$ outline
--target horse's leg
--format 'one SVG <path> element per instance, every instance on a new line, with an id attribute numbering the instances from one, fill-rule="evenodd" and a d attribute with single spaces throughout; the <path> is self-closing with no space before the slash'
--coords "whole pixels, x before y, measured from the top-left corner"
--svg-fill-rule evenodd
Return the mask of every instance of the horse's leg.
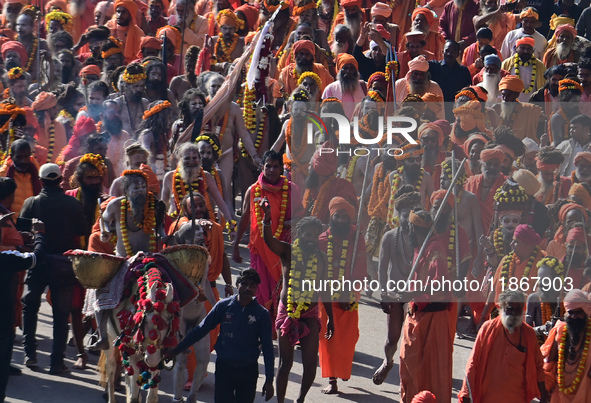
<path id="1" fill-rule="evenodd" d="M 173 377 L 174 381 L 174 402 L 178 402 L 182 401 L 183 389 L 187 377 L 186 372 L 187 356 L 183 351 L 177 355 L 175 364 Z"/>
<path id="2" fill-rule="evenodd" d="M 156 388 L 151 388 L 148 390 L 146 402 L 149 403 L 158 403 L 158 387 L 154 387 Z"/>
<path id="3" fill-rule="evenodd" d="M 137 382 L 138 374 L 134 372 L 134 375 L 130 376 L 126 374 L 125 377 L 127 403 L 141 403 L 141 390 Z"/>
<path id="4" fill-rule="evenodd" d="M 201 386 L 207 373 L 207 369 L 210 357 L 210 338 L 208 334 L 199 341 L 193 345 L 195 352 L 197 364 L 194 372 L 191 390 L 187 398 L 187 403 L 195 403 L 197 393 Z"/>
<path id="5" fill-rule="evenodd" d="M 107 383 L 108 403 L 116 403 L 115 390 L 115 381 L 117 362 L 116 364 L 115 349 L 111 346 L 108 350 L 104 352 L 106 359 L 106 367 Z"/>

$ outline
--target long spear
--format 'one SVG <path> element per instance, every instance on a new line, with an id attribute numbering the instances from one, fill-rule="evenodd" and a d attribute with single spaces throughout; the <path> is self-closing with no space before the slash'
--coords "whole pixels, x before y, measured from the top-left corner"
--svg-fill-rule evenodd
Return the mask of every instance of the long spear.
<path id="1" fill-rule="evenodd" d="M 186 19 L 188 2 L 186 2 L 185 5 L 183 12 L 182 30 L 181 41 L 180 53 L 179 62 L 179 74 L 183 74 L 183 53 L 184 41 L 186 25 Z M 163 62 L 166 64 L 166 61 Z"/>
<path id="2" fill-rule="evenodd" d="M 41 91 L 41 82 L 40 78 L 41 74 L 40 57 L 40 43 L 41 38 L 40 33 L 40 29 L 42 21 L 41 20 L 42 16 L 42 12 L 44 5 L 44 1 L 42 0 L 41 3 L 41 7 L 43 7 L 39 9 L 37 13 L 38 18 L 37 25 L 38 25 L 37 30 L 37 47 L 36 52 L 37 52 L 36 56 L 37 78 L 37 80 L 39 91 Z"/>
<path id="3" fill-rule="evenodd" d="M 454 218 L 455 238 L 455 253 L 456 273 L 456 277 L 459 278 L 460 270 L 460 262 L 459 239 L 458 211 L 457 189 L 456 185 L 453 187 L 454 203 L 454 215 L 453 220 Z M 452 178 L 456 173 L 456 169 L 455 150 L 452 150 Z"/>
<path id="4" fill-rule="evenodd" d="M 359 200 L 359 205 L 357 219 L 357 227 L 355 236 L 353 253 L 351 263 L 350 274 L 353 275 L 354 268 L 357 255 L 357 249 L 359 241 L 360 230 L 361 226 L 360 224 L 361 218 L 362 208 L 364 201 L 364 197 L 368 173 L 369 169 L 370 157 L 370 152 L 368 148 L 366 164 L 363 181 L 362 190 Z"/>

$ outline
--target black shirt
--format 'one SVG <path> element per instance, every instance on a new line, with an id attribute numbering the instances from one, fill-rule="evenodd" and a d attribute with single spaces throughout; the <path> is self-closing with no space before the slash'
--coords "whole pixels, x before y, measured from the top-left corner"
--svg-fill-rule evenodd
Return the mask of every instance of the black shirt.
<path id="1" fill-rule="evenodd" d="M 435 81 L 440 87 L 443 93 L 445 103 L 446 117 L 448 120 L 453 119 L 452 109 L 456 94 L 461 91 L 461 89 L 472 85 L 472 79 L 468 68 L 458 63 L 451 67 L 443 61 L 429 61 L 429 72 L 431 76 L 431 80 Z"/>
<path id="2" fill-rule="evenodd" d="M 378 66 L 372 59 L 365 56 L 363 52 L 363 48 L 355 44 L 353 54 L 358 63 L 359 67 L 358 69 L 362 80 L 367 81 L 372 74 L 379 71 L 381 72 L 385 72 L 385 68 L 386 66 L 385 61 Z"/>

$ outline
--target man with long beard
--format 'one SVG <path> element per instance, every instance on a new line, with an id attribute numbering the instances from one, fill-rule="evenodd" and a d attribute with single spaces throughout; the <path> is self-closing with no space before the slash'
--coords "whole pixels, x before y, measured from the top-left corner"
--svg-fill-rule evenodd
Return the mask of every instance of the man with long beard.
<path id="1" fill-rule="evenodd" d="M 526 403 L 537 397 L 541 403 L 548 403 L 548 398 L 544 382 L 544 362 L 540 352 L 536 334 L 533 328 L 524 322 L 524 315 L 526 303 L 526 295 L 520 291 L 505 291 L 499 297 L 498 304 L 501 315 L 485 323 L 479 332 L 466 367 L 466 377 L 458 397 L 460 403 L 480 402 L 485 403 L 504 401 Z"/>
<path id="2" fill-rule="evenodd" d="M 119 104 L 112 100 L 106 100 L 103 104 L 103 110 L 101 114 L 102 129 L 108 134 L 110 138 L 107 150 L 106 156 L 113 164 L 114 176 L 119 177 L 123 171 L 128 168 L 125 165 L 125 145 L 131 138 L 130 134 L 124 130 L 122 120 L 120 117 L 120 109 Z"/>
<path id="3" fill-rule="evenodd" d="M 36 195 L 42 190 L 39 181 L 38 170 L 31 160 L 31 147 L 29 143 L 22 139 L 17 139 L 11 145 L 9 152 L 10 160 L 6 161 L 0 169 L 0 177 L 9 177 L 15 180 L 17 187 L 14 199 L 10 207 L 11 211 L 18 215 L 26 199 Z"/>
<path id="4" fill-rule="evenodd" d="M 122 76 L 123 83 L 122 94 L 115 99 L 122 112 L 123 129 L 127 131 L 133 138 L 137 138 L 137 132 L 142 121 L 143 114 L 149 108 L 149 101 L 144 98 L 145 88 L 145 82 L 147 78 L 144 67 L 137 63 L 133 63 L 127 66 Z"/>
<path id="5" fill-rule="evenodd" d="M 76 116 L 77 120 L 81 116 L 86 116 L 92 118 L 95 122 L 99 122 L 101 119 L 101 115 L 104 110 L 104 106 L 103 104 L 109 97 L 109 89 L 106 83 L 98 80 L 98 74 L 97 79 L 89 84 L 82 85 L 80 90 L 84 92 L 88 100 L 86 109 L 80 110 Z M 98 66 L 95 66 L 98 70 Z"/>
<path id="6" fill-rule="evenodd" d="M 26 8 L 21 11 L 16 23 L 17 40 L 26 50 L 26 58 L 22 60 L 22 64 L 20 66 L 33 77 L 38 77 L 39 71 L 39 67 L 37 64 L 37 58 L 32 53 L 32 48 L 37 48 L 41 51 L 51 52 L 46 40 L 38 38 L 35 34 L 36 33 L 35 24 L 37 23 L 38 15 L 32 8 Z"/>
<path id="7" fill-rule="evenodd" d="M 443 49 L 445 44 L 445 40 L 441 34 L 436 30 L 431 30 L 431 26 L 435 20 L 434 13 L 430 8 L 424 7 L 417 7 L 412 11 L 411 20 L 411 25 L 409 28 L 413 35 L 417 35 L 419 40 L 425 40 L 425 45 L 424 50 L 433 53 L 435 57 L 432 59 L 437 60 L 443 58 Z M 400 39 L 400 44 L 399 49 L 406 49 L 406 44 L 410 38 L 403 34 Z M 401 24 L 401 32 L 406 32 L 403 28 Z M 406 21 L 406 16 L 403 20 Z"/>
<path id="8" fill-rule="evenodd" d="M 458 42 L 460 49 L 460 53 L 471 44 L 475 42 L 476 38 L 475 26 L 473 22 L 474 17 L 478 15 L 479 11 L 479 7 L 476 2 L 469 0 L 455 0 L 446 4 L 439 20 L 439 32 L 443 37 L 445 41 L 451 40 Z"/>
<path id="9" fill-rule="evenodd" d="M 588 241 L 588 235 L 586 229 L 587 222 L 583 222 L 585 223 L 573 225 L 567 233 L 565 247 L 566 245 L 566 253 L 562 260 L 565 265 L 569 267 L 568 275 L 574 289 L 581 289 L 586 283 L 584 277 L 585 263 L 589 255 L 589 251 L 587 245 Z"/>
<path id="10" fill-rule="evenodd" d="M 430 93 L 443 97 L 443 93 L 439 85 L 430 79 L 429 68 L 429 63 L 424 55 L 419 55 L 408 63 L 408 72 L 405 77 L 399 79 L 395 81 L 396 102 L 401 103 L 408 94 L 416 94 L 422 97 L 426 93 Z M 444 118 L 443 113 L 442 116 L 438 116 L 438 118 Z"/>
<path id="11" fill-rule="evenodd" d="M 427 42 L 425 41 L 423 33 L 420 31 L 413 31 L 405 34 L 406 42 L 404 46 L 406 50 L 397 52 L 397 56 L 399 63 L 400 70 L 398 76 L 401 77 L 406 76 L 409 70 L 408 63 L 413 59 L 423 54 L 427 60 L 435 60 L 435 54 L 426 49 Z"/>
<path id="12" fill-rule="evenodd" d="M 539 149 L 536 159 L 536 166 L 538 170 L 538 180 L 541 184 L 541 188 L 535 196 L 537 200 L 545 205 L 554 204 L 560 199 L 566 199 L 571 185 L 570 177 L 566 176 L 561 176 L 559 168 L 565 159 L 561 151 L 550 146 Z"/>
<path id="13" fill-rule="evenodd" d="M 343 9 L 337 16 L 333 24 L 333 31 L 338 24 L 343 24 L 351 30 L 352 38 L 358 38 L 361 31 L 361 26 L 366 23 L 365 10 L 361 9 L 362 1 L 360 0 L 342 0 L 340 4 Z"/>
<path id="14" fill-rule="evenodd" d="M 546 385 L 551 394 L 551 402 L 585 402 L 591 393 L 591 377 L 587 376 L 591 368 L 591 359 L 582 351 L 588 351 L 588 347 L 591 342 L 591 332 L 590 328 L 591 306 L 590 295 L 580 290 L 572 290 L 567 293 L 564 299 L 564 306 L 565 310 L 564 321 L 560 321 L 551 331 L 545 343 L 541 348 L 545 363 L 544 368 L 547 378 Z"/>
<path id="15" fill-rule="evenodd" d="M 434 123 L 423 123 L 418 130 L 418 137 L 424 150 L 421 163 L 422 168 L 434 178 L 439 178 L 441 173 L 441 164 L 446 157 L 446 151 L 444 145 L 445 136 L 442 129 Z M 434 188 L 435 190 L 439 189 L 439 183 L 434 181 Z"/>
<path id="16" fill-rule="evenodd" d="M 357 218 L 355 208 L 342 197 L 334 197 L 329 204 L 330 217 L 329 224 L 329 229 L 321 234 L 319 238 L 319 248 L 322 252 L 327 253 L 329 272 L 333 277 L 326 276 L 328 280 L 347 281 L 362 281 L 366 274 L 366 246 L 362 237 L 356 242 L 357 226 L 351 223 Z M 335 334 L 330 340 L 320 339 L 319 346 L 319 359 L 323 378 L 329 378 L 329 385 L 321 391 L 325 394 L 338 394 L 337 379 L 349 380 L 351 376 L 355 346 L 359 337 L 358 317 L 359 294 L 349 290 L 343 290 L 332 295 L 332 312 L 334 319 Z M 326 328 L 327 312 L 320 306 L 321 333 Z M 353 245 L 358 246 L 355 251 Z M 356 258 L 352 261 L 354 253 Z"/>
<path id="17" fill-rule="evenodd" d="M 332 83 L 334 80 L 327 69 L 321 63 L 315 63 L 314 57 L 316 49 L 314 43 L 309 40 L 300 40 L 295 42 L 291 49 L 295 62 L 290 64 L 283 68 L 279 76 L 279 82 L 283 84 L 283 92 L 289 95 L 298 87 L 298 80 L 301 75 L 307 72 L 312 72 L 318 75 L 322 84 L 319 89 L 321 94 L 328 84 Z"/>
<path id="18" fill-rule="evenodd" d="M 498 0 L 480 0 L 480 12 L 474 19 L 474 26 L 478 29 L 482 27 L 488 27 L 492 33 L 492 39 L 490 43 L 495 49 L 500 50 L 502 46 L 504 38 L 508 32 L 515 29 L 516 25 L 521 19 L 518 15 L 513 14 L 513 10 L 510 11 L 508 6 L 505 4 L 499 7 Z"/>
<path id="19" fill-rule="evenodd" d="M 524 85 L 522 80 L 518 77 L 513 75 L 508 75 L 500 80 L 498 87 L 501 93 L 502 102 L 496 104 L 493 108 L 499 115 L 502 125 L 510 128 L 515 136 L 521 140 L 527 136 L 538 142 L 538 133 L 544 130 L 544 125 L 540 123 L 542 114 L 542 110 L 539 106 L 519 101 L 520 94 L 523 94 Z"/>
<path id="20" fill-rule="evenodd" d="M 583 90 L 582 86 L 577 81 L 569 79 L 564 79 L 559 82 L 559 97 L 560 105 L 557 111 L 552 114 L 549 118 L 548 131 L 549 141 L 555 146 L 559 147 L 562 142 L 569 139 L 570 135 L 570 120 L 581 113 L 578 106 Z"/>
<path id="21" fill-rule="evenodd" d="M 185 143 L 178 147 L 175 151 L 178 162 L 177 168 L 173 171 L 166 173 L 163 180 L 161 199 L 166 204 L 168 214 L 174 217 L 180 212 L 181 202 L 185 195 L 189 193 L 189 185 L 194 190 L 204 195 L 209 193 L 225 220 L 229 223 L 234 220 L 234 216 L 226 205 L 222 196 L 219 191 L 215 180 L 210 173 L 205 171 L 201 164 L 201 158 L 198 146 L 192 143 Z M 213 206 L 209 198 L 206 200 L 210 217 L 215 217 Z"/>
<path id="22" fill-rule="evenodd" d="M 167 80 L 167 67 L 156 57 L 143 58 L 142 64 L 145 69 L 147 78 L 145 84 L 145 95 L 150 103 L 157 101 L 163 101 L 167 100 L 171 105 L 172 114 L 176 118 L 178 114 L 177 100 L 175 99 L 174 95 L 168 87 Z"/>
<path id="23" fill-rule="evenodd" d="M 351 29 L 347 26 L 343 24 L 339 24 L 334 28 L 333 33 L 333 37 L 334 39 L 331 45 L 331 50 L 335 58 L 342 53 L 350 53 L 353 51 L 355 39 L 354 40 L 353 35 Z"/>
<path id="24" fill-rule="evenodd" d="M 588 215 L 585 207 L 575 202 L 565 202 L 556 212 L 556 207 L 552 209 L 552 219 L 558 226 L 553 239 L 549 241 L 546 250 L 548 254 L 562 260 L 566 255 L 566 242 L 569 231 L 576 226 L 581 226 L 588 221 Z M 576 184 L 572 188 L 580 187 L 582 185 Z M 581 188 L 582 192 L 587 192 L 587 190 Z"/>
<path id="25" fill-rule="evenodd" d="M 48 152 L 47 157 L 47 162 L 55 162 L 62 151 L 68 143 L 64 126 L 59 122 L 55 120 L 59 112 L 57 105 L 57 98 L 53 93 L 45 92 L 41 92 L 36 98 L 32 106 L 39 123 L 39 127 L 36 133 L 36 140 L 39 145 L 46 148 Z"/>
<path id="26" fill-rule="evenodd" d="M 502 69 L 510 72 L 510 74 L 517 76 L 524 83 L 528 83 L 528 88 L 524 88 L 518 97 L 520 102 L 527 102 L 531 93 L 544 86 L 545 80 L 542 73 L 546 67 L 538 58 L 534 56 L 534 51 L 536 44 L 534 38 L 530 37 L 524 37 L 516 41 L 516 53 L 510 57 L 506 58 L 502 64 Z"/>
<path id="27" fill-rule="evenodd" d="M 363 98 L 367 93 L 366 83 L 360 79 L 359 71 L 358 70 L 359 66 L 357 61 L 351 54 L 340 54 L 336 59 L 336 66 L 337 74 L 336 81 L 326 86 L 323 92 L 322 99 L 330 98 L 334 97 L 342 101 L 346 117 L 351 120 L 353 116 L 355 107 Z"/>
<path id="28" fill-rule="evenodd" d="M 171 130 L 171 149 L 175 149 L 179 137 L 186 128 L 192 124 L 200 113 L 201 114 L 206 103 L 205 95 L 195 88 L 191 88 L 184 93 L 178 104 L 179 112 L 179 117 L 173 124 Z"/>
<path id="29" fill-rule="evenodd" d="M 544 86 L 530 96 L 529 101 L 531 103 L 535 103 L 543 107 L 546 115 L 549 116 L 559 108 L 559 101 L 558 97 L 559 93 L 559 81 L 563 80 L 567 74 L 567 70 L 564 65 L 557 65 L 550 67 L 543 75 L 547 82 Z"/>
<path id="30" fill-rule="evenodd" d="M 149 152 L 145 149 L 137 142 L 132 142 L 124 148 L 125 153 L 124 158 L 124 163 L 125 169 L 137 170 L 142 169 L 146 174 L 149 168 L 147 164 Z M 110 196 L 118 197 L 124 195 L 123 184 L 123 177 L 119 175 L 113 182 L 109 192 Z M 156 181 L 157 186 L 152 187 L 149 182 L 149 189 L 154 193 L 159 193 L 160 188 L 157 179 Z M 152 171 L 152 175 L 154 175 Z"/>
<path id="31" fill-rule="evenodd" d="M 501 70 L 501 61 L 497 55 L 489 55 L 484 58 L 484 67 L 480 72 L 473 77 L 473 84 L 482 86 L 487 92 L 488 98 L 486 102 L 486 106 L 489 107 L 500 101 L 500 91 L 498 90 L 498 86 L 502 78 L 509 74 L 506 70 Z"/>
<path id="32" fill-rule="evenodd" d="M 109 78 L 114 71 L 119 67 L 124 65 L 125 59 L 123 53 L 124 51 L 122 42 L 117 39 L 111 36 L 101 47 L 101 54 L 103 61 L 103 69 L 102 80 L 109 83 Z"/>
<path id="33" fill-rule="evenodd" d="M 574 48 L 574 42 L 577 36 L 577 32 L 575 28 L 567 23 L 556 28 L 553 39 L 556 44 L 555 46 L 548 49 L 545 53 L 543 58 L 543 62 L 547 68 L 565 63 L 577 63 L 580 56 L 580 51 Z"/>
<path id="34" fill-rule="evenodd" d="M 591 186 L 591 152 L 587 151 L 582 151 L 577 153 L 574 159 L 574 163 L 575 169 L 572 173 L 571 176 L 573 183 L 585 183 Z"/>
<path id="35" fill-rule="evenodd" d="M 0 26 L 5 30 L 12 31 L 16 31 L 16 22 L 19 14 L 22 9 L 28 3 L 24 0 L 9 0 L 4 3 L 3 8 L 2 15 L 0 18 Z"/>
<path id="36" fill-rule="evenodd" d="M 557 148 L 562 153 L 563 157 L 560 167 L 560 175 L 569 176 L 575 170 L 574 161 L 575 158 L 578 153 L 584 151 L 590 151 L 591 143 L 591 117 L 581 114 L 572 118 L 570 122 L 569 139 L 562 142 Z"/>
<path id="37" fill-rule="evenodd" d="M 401 293 L 402 302 L 409 302 L 409 313 L 403 325 L 400 355 L 400 402 L 410 403 L 413 397 L 422 390 L 431 390 L 441 402 L 451 401 L 452 384 L 453 344 L 451 325 L 449 317 L 451 295 L 450 291 L 434 291 L 429 284 L 423 283 L 429 279 L 449 278 L 449 271 L 446 260 L 446 248 L 438 236 L 426 237 L 433 224 L 432 218 L 425 210 L 410 211 L 409 219 L 410 225 L 410 241 L 415 253 L 414 263 L 416 267 L 416 271 L 411 279 L 424 284 L 420 288 L 411 284 L 408 291 Z M 424 245 L 424 253 L 419 257 L 418 251 Z"/>

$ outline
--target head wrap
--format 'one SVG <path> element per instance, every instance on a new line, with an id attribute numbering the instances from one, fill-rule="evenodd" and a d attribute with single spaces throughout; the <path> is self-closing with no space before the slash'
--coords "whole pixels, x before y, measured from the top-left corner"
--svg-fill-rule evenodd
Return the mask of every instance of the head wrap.
<path id="1" fill-rule="evenodd" d="M 582 152 L 577 153 L 574 160 L 574 164 L 575 166 L 579 164 L 582 160 L 586 160 L 587 162 L 591 163 L 591 152 L 586 151 L 582 151 Z"/>
<path id="2" fill-rule="evenodd" d="M 433 124 L 437 125 L 442 131 L 445 137 L 448 137 L 451 133 L 452 128 L 450 123 L 446 120 L 444 119 L 441 119 L 434 121 Z M 427 102 L 429 101 L 424 101 Z"/>
<path id="3" fill-rule="evenodd" d="M 535 231 L 532 227 L 526 224 L 521 224 L 516 227 L 514 234 L 514 238 L 524 242 L 530 245 L 537 245 L 541 242 L 541 238 Z"/>
<path id="4" fill-rule="evenodd" d="M 237 8 L 236 8 L 235 12 L 239 11 L 243 13 L 246 18 L 247 21 L 245 21 L 249 30 L 253 29 L 256 24 L 258 20 L 259 14 L 259 12 L 257 8 L 248 4 L 243 4 L 243 5 Z"/>
<path id="5" fill-rule="evenodd" d="M 538 143 L 532 139 L 528 137 L 525 137 L 522 141 L 525 147 L 525 154 L 526 154 L 534 152 L 538 152 L 540 149 Z"/>
<path id="6" fill-rule="evenodd" d="M 515 181 L 522 187 L 523 187 L 525 191 L 528 195 L 533 196 L 539 191 L 541 185 L 537 178 L 533 173 L 525 169 L 521 169 L 514 172 L 512 176 Z"/>
<path id="7" fill-rule="evenodd" d="M 485 145 L 487 144 L 489 140 L 484 136 L 480 134 L 473 134 L 468 137 L 468 138 L 464 143 L 462 146 L 464 153 L 468 156 L 470 152 L 470 149 L 475 141 L 482 141 Z"/>
<path id="8" fill-rule="evenodd" d="M 138 7 L 134 1 L 132 0 L 116 0 L 114 3 L 114 11 L 116 11 L 119 6 L 121 6 L 127 9 L 131 16 L 131 23 L 136 24 L 136 16 L 138 11 Z"/>
<path id="9" fill-rule="evenodd" d="M 263 2 L 264 8 L 272 14 L 279 8 L 283 10 L 287 9 L 289 6 L 288 2 L 278 2 L 278 4 L 269 4 L 268 0 L 263 0 Z"/>
<path id="10" fill-rule="evenodd" d="M 395 155 L 394 158 L 399 161 L 403 161 L 411 157 L 416 157 L 421 155 L 425 152 L 420 143 L 420 140 L 416 140 L 417 144 L 416 145 L 409 142 L 402 144 L 400 148 L 404 151 L 401 155 Z"/>
<path id="11" fill-rule="evenodd" d="M 142 48 L 147 48 L 160 50 L 162 49 L 162 45 L 161 41 L 157 38 L 152 36 L 144 36 L 141 41 L 140 44 L 140 53 Z"/>
<path id="12" fill-rule="evenodd" d="M 430 25 L 434 22 L 435 18 L 432 11 L 429 9 L 425 7 L 419 7 L 414 9 L 411 16 L 411 20 L 414 21 L 414 20 L 418 14 L 421 14 L 425 16 L 429 25 Z"/>
<path id="13" fill-rule="evenodd" d="M 63 0 L 50 0 L 45 6 L 45 10 L 46 14 L 48 14 L 52 8 L 58 8 L 63 12 L 67 12 L 68 8 L 67 3 Z"/>
<path id="14" fill-rule="evenodd" d="M 348 7 L 352 7 L 354 6 L 361 7 L 362 3 L 362 1 L 360 0 L 341 0 L 341 5 L 343 8 Z"/>
<path id="15" fill-rule="evenodd" d="M 568 24 L 565 24 L 561 25 L 555 30 L 554 37 L 557 38 L 559 37 L 561 33 L 565 32 L 570 32 L 574 40 L 577 36 L 577 31 L 573 25 Z"/>
<path id="16" fill-rule="evenodd" d="M 532 48 L 535 47 L 535 40 L 533 37 L 529 36 L 526 36 L 521 38 L 516 41 L 516 47 L 518 47 L 521 45 L 528 45 L 532 47 Z"/>
<path id="17" fill-rule="evenodd" d="M 371 42 L 370 40 L 370 46 L 369 44 L 370 50 L 372 50 L 377 47 L 378 47 L 380 46 L 376 42 L 372 40 Z"/>
<path id="18" fill-rule="evenodd" d="M 443 144 L 444 140 L 444 133 L 441 127 L 438 125 L 434 123 L 424 123 L 419 127 L 418 132 L 418 138 L 420 139 L 423 133 L 428 132 L 426 131 L 432 130 L 436 131 L 438 135 L 438 145 L 439 147 Z"/>
<path id="19" fill-rule="evenodd" d="M 331 175 L 335 173 L 338 166 L 338 159 L 335 152 L 323 152 L 321 155 L 321 150 L 333 147 L 331 142 L 325 142 L 322 146 L 315 151 L 313 155 L 311 160 L 311 164 L 313 169 L 318 175 L 323 176 L 327 176 Z"/>
<path id="20" fill-rule="evenodd" d="M 408 61 L 409 72 L 416 71 L 427 72 L 429 69 L 429 64 L 425 56 L 424 55 L 420 55 L 412 59 L 409 63 Z"/>
<path id="21" fill-rule="evenodd" d="M 316 51 L 315 45 L 312 41 L 308 40 L 300 40 L 296 42 L 295 42 L 292 47 L 294 56 L 299 52 L 302 50 L 308 50 L 314 57 L 315 53 L 315 49 Z"/>
<path id="22" fill-rule="evenodd" d="M 40 92 L 37 96 L 31 107 L 34 111 L 38 111 L 36 112 L 47 110 L 57 105 L 57 97 L 53 93 L 47 92 Z"/>
<path id="23" fill-rule="evenodd" d="M 492 65 L 496 65 L 500 70 L 501 66 L 501 61 L 499 57 L 496 54 L 493 54 L 485 56 L 484 61 L 484 66 Z"/>
<path id="24" fill-rule="evenodd" d="M 136 18 L 138 11 L 138 7 L 133 0 L 116 0 L 114 6 L 115 13 L 114 14 L 111 21 L 113 21 L 116 27 L 117 25 L 116 21 L 117 17 L 116 11 L 118 7 L 123 7 L 127 9 L 131 16 L 129 24 L 123 53 L 127 62 L 133 60 L 136 56 L 137 51 L 136 46 L 141 40 L 141 38 L 144 34 L 141 29 L 137 29 Z"/>
<path id="25" fill-rule="evenodd" d="M 352 221 L 356 218 L 355 215 L 355 207 L 348 202 L 342 197 L 338 196 L 331 199 L 329 205 L 329 212 L 331 216 L 339 210 L 345 210 L 350 220 Z"/>
<path id="26" fill-rule="evenodd" d="M 225 9 L 218 12 L 216 19 L 219 27 L 226 25 L 231 26 L 239 30 L 244 28 L 244 22 L 236 16 L 232 10 L 228 9 Z"/>
<path id="27" fill-rule="evenodd" d="M 142 171 L 147 179 L 148 190 L 155 194 L 160 194 L 160 183 L 158 178 L 149 165 L 145 164 L 141 164 L 139 169 Z"/>
<path id="28" fill-rule="evenodd" d="M 488 95 L 486 91 L 483 87 L 479 85 L 478 85 L 467 87 L 470 89 L 475 92 L 476 96 L 477 96 L 477 100 L 482 100 L 480 101 L 486 102 L 488 99 Z"/>
<path id="29" fill-rule="evenodd" d="M 73 19 L 71 15 L 65 12 L 55 10 L 45 15 L 46 29 L 49 30 L 49 26 L 51 21 L 56 21 L 61 24 L 64 30 L 71 33 L 73 29 Z"/>
<path id="30" fill-rule="evenodd" d="M 95 7 L 95 12 L 100 12 L 103 17 L 105 21 L 113 16 L 115 12 L 114 5 L 115 4 L 111 1 L 100 1 Z"/>
<path id="31" fill-rule="evenodd" d="M 575 26 L 576 22 L 574 19 L 564 16 L 558 16 L 555 14 L 553 14 L 550 19 L 550 24 L 549 22 L 550 30 L 556 31 L 560 26 L 565 25 Z M 576 37 L 576 32 L 575 35 Z"/>
<path id="32" fill-rule="evenodd" d="M 539 20 L 539 15 L 533 8 L 529 7 L 527 7 L 520 13 L 520 17 L 522 21 L 525 18 L 534 18 L 537 20 Z"/>
<path id="33" fill-rule="evenodd" d="M 500 144 L 495 147 L 496 149 L 500 150 L 511 157 L 514 161 L 516 157 L 514 150 L 504 144 Z"/>
<path id="34" fill-rule="evenodd" d="M 567 235 L 566 242 L 574 241 L 577 242 L 585 242 L 585 239 L 586 235 L 584 229 L 581 227 L 574 227 L 569 230 Z"/>
<path id="35" fill-rule="evenodd" d="M 558 218 L 560 222 L 560 223 L 564 223 L 565 220 L 568 213 L 573 210 L 577 210 L 581 212 L 583 216 L 585 221 L 587 221 L 588 217 L 587 213 L 585 208 L 577 203 L 572 202 L 566 204 L 561 207 L 558 214 Z M 584 189 L 583 187 L 583 191 L 588 192 Z"/>
<path id="36" fill-rule="evenodd" d="M 440 189 L 438 190 L 433 192 L 431 195 L 430 201 L 432 206 L 437 200 L 443 200 L 447 192 L 448 191 L 444 189 Z M 450 194 L 446 201 L 451 208 L 453 209 L 455 205 L 455 200 L 453 194 Z"/>
<path id="37" fill-rule="evenodd" d="M 374 73 L 369 77 L 367 86 L 370 88 L 374 82 L 381 82 L 386 85 L 387 83 L 386 76 L 384 72 L 379 72 L 379 71 Z"/>
<path id="38" fill-rule="evenodd" d="M 424 390 L 415 395 L 412 400 L 411 403 L 436 403 L 437 401 L 435 396 L 432 392 L 425 390 Z"/>
<path id="39" fill-rule="evenodd" d="M 336 64 L 336 68 L 337 72 L 341 70 L 343 66 L 347 65 L 348 64 L 353 64 L 357 70 L 359 68 L 357 60 L 351 55 L 346 53 L 342 53 L 337 56 Z"/>
<path id="40" fill-rule="evenodd" d="M 167 25 L 158 29 L 156 36 L 159 40 L 165 35 L 168 40 L 170 40 L 175 49 L 175 52 L 180 52 L 180 47 L 182 39 L 182 36 L 178 29 L 172 26 Z"/>
<path id="41" fill-rule="evenodd" d="M 81 69 L 79 74 L 81 77 L 89 75 L 96 75 L 100 77 L 101 73 L 101 69 L 96 65 L 88 65 L 86 66 L 85 66 Z"/>
<path id="42" fill-rule="evenodd" d="M 91 133 L 96 131 L 96 125 L 93 119 L 89 117 L 82 115 L 77 120 L 74 127 L 73 134 L 79 137 L 87 135 Z"/>
<path id="43" fill-rule="evenodd" d="M 431 226 L 432 220 L 429 214 L 425 211 L 420 211 L 420 214 L 417 213 L 416 214 L 414 210 L 410 212 L 409 219 L 410 223 L 414 225 L 415 226 L 423 228 L 430 228 Z"/>
<path id="44" fill-rule="evenodd" d="M 524 83 L 519 77 L 511 75 L 507 75 L 500 80 L 499 85 L 499 90 L 509 90 L 515 92 L 521 93 L 524 89 Z"/>
<path id="45" fill-rule="evenodd" d="M 392 12 L 392 8 L 388 5 L 384 3 L 380 2 L 378 2 L 374 4 L 374 5 L 371 9 L 371 16 L 381 16 L 387 18 L 391 16 Z"/>
<path id="46" fill-rule="evenodd" d="M 579 309 L 583 309 L 587 316 L 591 316 L 591 301 L 589 293 L 586 293 L 581 290 L 577 289 L 573 289 L 567 293 L 564 299 L 563 303 L 566 311 L 573 311 Z"/>
<path id="47" fill-rule="evenodd" d="M 497 159 L 501 162 L 504 160 L 505 156 L 504 152 L 498 149 L 494 148 L 492 149 L 485 149 L 481 151 L 480 158 L 483 162 L 486 162 L 496 158 Z"/>
<path id="48" fill-rule="evenodd" d="M 395 197 L 394 204 L 397 211 L 400 211 L 401 209 L 408 208 L 414 209 L 421 205 L 421 193 L 414 191 L 411 192 L 403 193 Z"/>
<path id="49" fill-rule="evenodd" d="M 582 94 L 583 93 L 583 89 L 582 85 L 578 82 L 574 80 L 570 79 L 564 79 L 559 81 L 559 93 L 566 90 L 574 90 L 578 91 Z"/>
<path id="50" fill-rule="evenodd" d="M 591 209 L 591 196 L 585 187 L 578 183 L 576 183 L 571 186 L 568 196 L 574 196 L 582 201 L 582 206 L 586 209 Z M 575 202 L 570 204 L 575 204 L 578 206 Z"/>
<path id="51" fill-rule="evenodd" d="M 444 97 L 428 92 L 421 97 L 426 104 L 425 106 L 432 111 L 438 116 L 441 111 L 442 111 L 443 107 Z M 448 122 L 449 128 L 449 132 L 451 132 L 451 126 Z M 449 136 L 449 134 L 446 135 Z"/>
<path id="52" fill-rule="evenodd" d="M 20 42 L 14 41 L 8 41 L 2 45 L 0 49 L 0 53 L 2 54 L 2 57 L 5 61 L 7 52 L 12 51 L 16 52 L 20 56 L 22 65 L 23 64 L 27 63 L 28 57 L 28 52 Z"/>

